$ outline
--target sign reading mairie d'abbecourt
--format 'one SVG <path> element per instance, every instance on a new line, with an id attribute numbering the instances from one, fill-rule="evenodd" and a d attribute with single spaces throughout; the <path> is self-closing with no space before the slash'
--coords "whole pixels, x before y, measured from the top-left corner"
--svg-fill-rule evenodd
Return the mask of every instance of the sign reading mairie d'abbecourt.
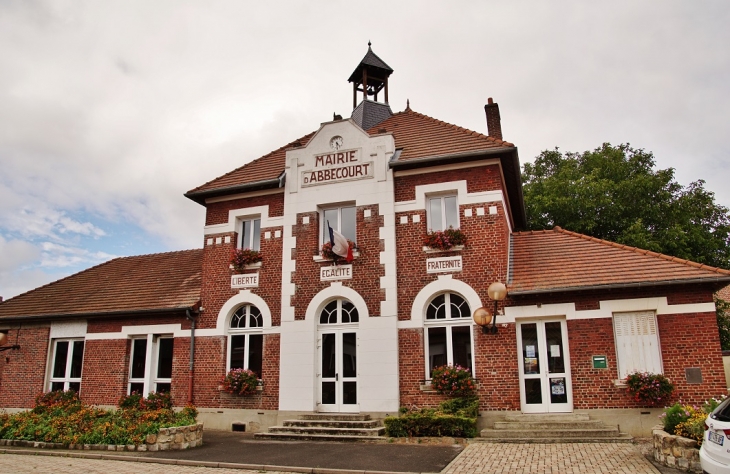
<path id="1" fill-rule="evenodd" d="M 355 150 L 339 151 L 314 156 L 314 169 L 302 171 L 302 186 L 312 186 L 337 182 L 369 178 L 373 178 L 373 162 L 362 162 L 361 157 L 361 150 L 357 149 Z"/>

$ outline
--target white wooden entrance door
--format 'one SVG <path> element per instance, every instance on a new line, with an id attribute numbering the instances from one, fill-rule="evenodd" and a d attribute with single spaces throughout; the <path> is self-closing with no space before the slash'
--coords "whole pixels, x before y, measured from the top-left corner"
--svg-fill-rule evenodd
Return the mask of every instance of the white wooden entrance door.
<path id="1" fill-rule="evenodd" d="M 572 412 L 573 406 L 567 334 L 567 327 L 565 319 L 541 319 L 517 323 L 517 336 L 520 377 L 520 386 L 521 408 L 524 413 Z"/>
<path id="2" fill-rule="evenodd" d="M 355 329 L 345 329 L 327 328 L 327 330 L 322 330 L 319 335 L 319 400 L 318 411 L 325 412 L 359 412 L 357 397 L 357 335 Z"/>

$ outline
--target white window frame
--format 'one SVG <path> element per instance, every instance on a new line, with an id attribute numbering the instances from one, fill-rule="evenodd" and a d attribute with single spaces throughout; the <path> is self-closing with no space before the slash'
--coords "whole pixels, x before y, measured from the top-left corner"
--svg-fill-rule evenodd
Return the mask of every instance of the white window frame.
<path id="1" fill-rule="evenodd" d="M 250 366 L 249 362 L 250 349 L 251 345 L 250 340 L 252 335 L 262 335 L 261 357 L 262 365 L 261 369 L 263 377 L 264 351 L 263 333 L 264 317 L 260 309 L 251 303 L 245 303 L 232 312 L 227 325 L 228 329 L 226 371 L 231 371 L 231 357 L 233 336 L 245 336 L 243 369 L 248 369 Z M 245 307 L 244 327 L 233 328 L 231 325 L 233 319 L 238 311 Z M 252 307 L 259 311 L 260 325 L 255 327 L 250 327 L 250 316 Z"/>
<path id="2" fill-rule="evenodd" d="M 238 239 L 237 246 L 241 249 L 249 249 L 258 251 L 260 250 L 261 236 L 261 220 L 260 216 L 250 216 L 239 220 L 237 225 L 238 233 Z M 245 223 L 249 223 L 253 226 L 247 243 L 245 240 L 244 229 Z M 259 232 L 258 240 L 254 240 L 254 233 L 255 224 L 258 220 Z"/>
<path id="3" fill-rule="evenodd" d="M 639 311 L 635 312 L 613 313 L 613 319 L 614 339 L 616 351 L 617 368 L 619 380 L 625 380 L 628 375 L 636 371 L 655 373 L 659 374 L 663 373 L 663 366 L 657 318 L 655 311 Z"/>
<path id="4" fill-rule="evenodd" d="M 348 204 L 346 205 L 321 207 L 319 212 L 320 216 L 320 246 L 330 241 L 329 232 L 327 225 L 327 221 L 325 217 L 325 212 L 335 210 L 337 211 L 337 224 L 331 227 L 347 237 L 342 230 L 342 209 L 347 209 L 351 208 L 354 209 L 355 225 L 354 233 L 355 238 L 349 239 L 356 243 L 357 231 L 357 206 L 354 204 Z"/>
<path id="5" fill-rule="evenodd" d="M 55 383 L 63 383 L 63 390 L 66 391 L 70 389 L 70 383 L 79 383 L 79 393 L 83 372 L 83 356 L 85 349 L 85 342 L 84 338 L 59 338 L 53 340 L 51 355 L 49 366 L 48 385 L 48 391 L 52 390 L 52 385 Z M 66 359 L 65 374 L 61 377 L 54 377 L 56 357 L 59 342 L 68 342 L 69 348 Z M 81 354 L 82 360 L 82 364 L 81 375 L 78 377 L 71 377 L 72 363 L 75 345 L 76 342 L 82 342 Z"/>
<path id="6" fill-rule="evenodd" d="M 459 201 L 456 193 L 447 193 L 449 194 L 428 195 L 425 197 L 426 203 L 426 210 L 428 226 L 428 229 L 432 231 L 443 231 L 447 229 L 445 204 L 444 200 L 447 198 L 454 198 L 456 202 L 456 225 L 452 226 L 455 230 L 460 228 L 460 222 Z M 431 211 L 431 200 L 440 200 L 441 203 L 440 208 L 442 228 L 437 228 L 433 226 L 433 219 Z"/>
<path id="7" fill-rule="evenodd" d="M 451 318 L 449 310 L 445 319 L 426 319 L 426 313 L 434 300 L 441 295 L 445 296 L 445 303 L 448 309 L 451 304 L 450 299 L 452 294 L 455 294 L 464 300 L 470 314 L 471 310 L 468 304 L 468 300 L 462 295 L 452 292 L 447 292 L 434 295 L 429 301 L 424 310 L 423 321 L 424 319 L 424 346 L 425 378 L 427 381 L 431 379 L 430 366 L 431 358 L 429 336 L 429 328 L 435 328 L 444 327 L 446 336 L 446 364 L 450 365 L 454 365 L 453 354 L 453 345 L 452 328 L 457 327 L 468 327 L 470 336 L 470 348 L 471 370 L 473 377 L 475 370 L 475 358 L 473 321 L 469 313 L 469 317 Z"/>
<path id="8" fill-rule="evenodd" d="M 130 349 L 127 394 L 131 394 L 133 384 L 143 384 L 142 396 L 146 396 L 151 392 L 157 392 L 158 384 L 169 384 L 171 389 L 172 382 L 172 378 L 164 378 L 158 377 L 158 371 L 160 352 L 160 346 L 159 341 L 169 339 L 173 341 L 173 358 L 174 356 L 174 339 L 173 335 L 165 335 L 149 334 L 144 337 L 135 337 L 131 338 Z M 132 372 L 134 360 L 134 345 L 136 340 L 147 340 L 145 355 L 144 377 L 132 378 Z"/>

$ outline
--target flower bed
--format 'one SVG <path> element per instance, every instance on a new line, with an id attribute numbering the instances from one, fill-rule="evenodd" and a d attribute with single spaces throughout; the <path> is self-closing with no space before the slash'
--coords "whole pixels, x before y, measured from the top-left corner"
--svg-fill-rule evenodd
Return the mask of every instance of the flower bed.
<path id="1" fill-rule="evenodd" d="M 58 391 L 41 394 L 36 397 L 35 407 L 31 410 L 14 414 L 0 414 L 0 439 L 7 440 L 51 444 L 55 446 L 119 446 L 126 447 L 148 445 L 150 435 L 158 436 L 163 430 L 172 427 L 187 427 L 186 433 L 196 432 L 195 436 L 189 436 L 197 440 L 198 426 L 196 422 L 197 410 L 193 407 L 187 407 L 178 413 L 173 410 L 169 394 L 154 394 L 151 401 L 135 394 L 120 399 L 119 409 L 107 411 L 87 405 L 81 402 L 75 392 L 66 392 Z M 190 426 L 196 426 L 191 431 Z"/>

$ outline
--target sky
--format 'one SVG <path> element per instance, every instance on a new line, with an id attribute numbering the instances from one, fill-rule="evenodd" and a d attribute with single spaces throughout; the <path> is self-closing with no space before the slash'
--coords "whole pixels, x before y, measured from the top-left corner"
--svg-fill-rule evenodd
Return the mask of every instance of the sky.
<path id="1" fill-rule="evenodd" d="M 86 1 L 0 0 L 0 295 L 6 299 L 116 257 L 203 247 L 204 208 L 182 196 L 185 192 L 312 131 L 336 113 L 348 117 L 352 110 L 352 89 L 347 80 L 372 43 L 373 51 L 395 71 L 389 80 L 389 102 L 394 112 L 404 110 L 409 99 L 412 110 L 486 134 L 484 106 L 490 96 L 499 104 L 504 138 L 517 145 L 521 163 L 532 161 L 544 149 L 583 152 L 605 143 L 625 143 L 654 152 L 658 169 L 673 167 L 682 186 L 703 178 L 719 204 L 730 207 L 730 142 L 727 138 L 730 113 L 730 1 L 587 1 L 370 1 L 363 4 L 333 0 L 295 2 L 122 0 Z"/>

